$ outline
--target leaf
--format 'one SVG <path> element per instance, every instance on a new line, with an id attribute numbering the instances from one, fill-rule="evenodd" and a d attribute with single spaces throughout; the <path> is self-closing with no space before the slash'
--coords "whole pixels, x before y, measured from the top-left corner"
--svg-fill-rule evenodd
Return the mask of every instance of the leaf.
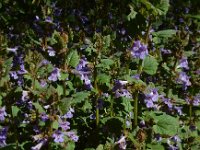
<path id="1" fill-rule="evenodd" d="M 39 113 L 45 112 L 44 108 L 37 102 L 33 103 L 34 107 L 35 105 L 36 111 L 37 109 Z"/>
<path id="2" fill-rule="evenodd" d="M 75 68 L 78 64 L 80 59 L 78 54 L 77 50 L 71 50 L 67 57 L 67 64 Z"/>
<path id="3" fill-rule="evenodd" d="M 106 50 L 109 46 L 110 47 L 111 40 L 111 36 L 109 35 L 105 36 L 104 35 L 103 40 L 104 47 Z"/>
<path id="4" fill-rule="evenodd" d="M 161 37 L 165 38 L 169 38 L 176 34 L 177 31 L 172 29 L 165 29 L 167 30 L 162 30 L 155 32 L 152 33 L 153 36 Z"/>
<path id="5" fill-rule="evenodd" d="M 130 98 L 122 97 L 122 103 L 120 103 L 124 106 L 124 110 L 129 113 L 130 112 L 133 110 L 133 106 L 131 104 L 131 99 Z"/>
<path id="6" fill-rule="evenodd" d="M 110 69 L 110 68 L 114 63 L 115 62 L 111 59 L 103 59 L 102 58 L 101 63 L 100 63 L 95 67 L 106 69 Z"/>
<path id="7" fill-rule="evenodd" d="M 147 144 L 147 150 L 165 150 L 163 145 L 159 144 Z"/>
<path id="8" fill-rule="evenodd" d="M 166 15 L 166 14 L 168 11 L 170 5 L 169 4 L 169 0 L 160 0 L 160 2 L 156 7 L 159 13 L 159 15 Z"/>
<path id="9" fill-rule="evenodd" d="M 66 150 L 74 150 L 75 148 L 75 143 L 73 142 L 69 142 L 68 141 Z"/>
<path id="10" fill-rule="evenodd" d="M 158 63 L 156 59 L 155 58 L 151 56 L 147 56 L 144 60 L 144 67 L 143 68 L 144 72 L 145 72 L 150 75 L 154 75 L 156 72 L 158 67 Z"/>
<path id="11" fill-rule="evenodd" d="M 80 103 L 90 96 L 90 92 L 86 91 L 81 91 L 83 92 L 77 92 L 77 93 L 73 95 L 73 98 L 72 103 L 76 104 Z"/>
<path id="12" fill-rule="evenodd" d="M 104 146 L 101 144 L 100 143 L 96 149 L 97 150 L 104 150 Z"/>
<path id="13" fill-rule="evenodd" d="M 170 116 L 166 114 L 162 114 L 164 115 L 156 116 L 154 118 L 156 122 L 156 125 L 153 126 L 153 129 L 156 134 L 158 134 L 172 136 L 176 134 L 178 130 L 179 124 L 178 119 L 174 117 Z"/>
<path id="14" fill-rule="evenodd" d="M 54 120 L 52 124 L 52 128 L 54 129 L 58 129 L 59 125 L 58 121 L 56 120 Z"/>
<path id="15" fill-rule="evenodd" d="M 16 106 L 12 106 L 12 113 L 13 117 L 15 117 L 19 114 L 17 113 L 21 110 Z"/>
<path id="16" fill-rule="evenodd" d="M 130 13 L 127 17 L 128 21 L 130 21 L 130 20 L 135 18 L 137 14 L 136 10 L 135 12 L 133 6 L 129 5 L 131 13 L 130 11 Z"/>
<path id="17" fill-rule="evenodd" d="M 72 99 L 73 98 L 65 98 L 61 99 L 61 100 L 59 104 L 59 108 L 62 113 L 62 114 L 66 114 L 66 113 L 71 105 Z"/>
<path id="18" fill-rule="evenodd" d="M 63 95 L 63 87 L 62 86 L 57 84 L 57 86 L 56 90 L 59 96 Z"/>
<path id="19" fill-rule="evenodd" d="M 98 74 L 96 79 L 99 84 L 104 84 L 109 85 L 110 81 L 110 79 L 111 79 L 109 75 L 103 74 Z"/>

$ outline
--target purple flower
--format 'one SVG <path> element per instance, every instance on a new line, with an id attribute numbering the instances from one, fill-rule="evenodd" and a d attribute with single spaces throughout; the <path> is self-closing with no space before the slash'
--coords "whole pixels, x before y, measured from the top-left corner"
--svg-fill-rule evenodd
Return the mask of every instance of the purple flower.
<path id="1" fill-rule="evenodd" d="M 76 132 L 71 131 L 66 133 L 67 135 L 72 141 L 77 142 L 79 138 L 75 133 Z"/>
<path id="2" fill-rule="evenodd" d="M 76 69 L 78 72 L 75 71 L 74 73 L 78 75 L 79 77 L 80 75 L 81 80 L 85 82 L 84 83 L 87 89 L 92 89 L 93 86 L 92 86 L 90 78 L 91 71 L 90 70 L 87 66 L 88 62 L 87 62 L 85 57 L 83 57 L 79 62 L 78 67 L 77 65 Z"/>
<path id="3" fill-rule="evenodd" d="M 132 96 L 128 90 L 126 89 L 119 89 L 121 90 L 117 90 L 115 93 L 115 97 L 117 98 L 121 97 L 132 98 Z"/>
<path id="4" fill-rule="evenodd" d="M 127 146 L 125 138 L 126 140 L 126 137 L 124 136 L 122 136 L 116 143 L 117 145 L 118 143 L 120 148 L 125 150 Z"/>
<path id="5" fill-rule="evenodd" d="M 177 112 L 179 115 L 183 115 L 182 108 L 183 107 L 174 106 L 174 108 Z"/>
<path id="6" fill-rule="evenodd" d="M 56 130 L 53 134 L 52 137 L 54 138 L 54 142 L 59 143 L 65 142 L 64 141 L 64 135 L 60 130 Z"/>
<path id="7" fill-rule="evenodd" d="M 157 91 L 157 89 L 153 88 L 155 89 L 150 89 L 150 93 L 146 93 L 145 96 L 144 102 L 146 103 L 147 108 L 157 108 L 157 105 L 153 103 L 156 102 L 157 102 L 159 97 L 159 95 Z"/>
<path id="8" fill-rule="evenodd" d="M 163 100 L 164 104 L 166 104 L 170 110 L 172 109 L 173 105 L 171 102 L 171 100 L 167 98 L 162 97 L 162 102 Z"/>
<path id="9" fill-rule="evenodd" d="M 60 76 L 60 70 L 57 68 L 55 68 L 51 73 L 51 74 L 48 78 L 48 80 L 53 81 L 57 81 Z"/>
<path id="10" fill-rule="evenodd" d="M 55 52 L 53 48 L 49 46 L 48 47 L 48 52 L 49 56 L 55 56 Z"/>
<path id="11" fill-rule="evenodd" d="M 162 48 L 160 48 L 161 52 L 163 52 L 163 54 L 171 54 L 172 53 L 171 50 Z"/>
<path id="12" fill-rule="evenodd" d="M 17 47 L 11 48 L 7 48 L 7 51 L 12 52 L 15 54 L 17 54 L 17 51 L 19 47 L 15 46 Z"/>
<path id="13" fill-rule="evenodd" d="M 148 52 L 147 45 L 146 45 L 142 43 L 138 40 L 134 42 L 133 47 L 129 50 L 131 50 L 131 55 L 136 58 L 143 59 L 148 55 Z"/>
<path id="14" fill-rule="evenodd" d="M 199 106 L 200 102 L 200 94 L 199 94 L 195 96 L 193 102 L 193 106 Z"/>
<path id="15" fill-rule="evenodd" d="M 73 117 L 74 109 L 73 108 L 69 108 L 71 109 L 62 117 L 65 118 L 69 118 L 69 119 Z"/>
<path id="16" fill-rule="evenodd" d="M 16 71 L 10 71 L 10 76 L 14 79 L 16 79 L 14 80 L 18 79 L 18 76 Z"/>
<path id="17" fill-rule="evenodd" d="M 120 89 L 124 88 L 124 84 L 125 85 L 129 82 L 127 81 L 119 80 L 115 80 L 115 85 L 112 90 L 115 91 L 119 89 Z"/>
<path id="18" fill-rule="evenodd" d="M 5 116 L 7 116 L 7 114 L 5 110 L 5 106 L 1 108 L 0 109 L 0 121 L 4 121 L 5 120 Z"/>
<path id="19" fill-rule="evenodd" d="M 44 122 L 47 121 L 49 119 L 48 115 L 45 113 L 41 113 L 40 116 L 43 122 L 44 120 Z"/>
<path id="20" fill-rule="evenodd" d="M 59 125 L 62 129 L 66 131 L 66 130 L 70 129 L 70 122 L 66 121 L 61 121 L 60 120 Z"/>
<path id="21" fill-rule="evenodd" d="M 176 67 L 179 68 L 179 67 L 182 68 L 189 69 L 188 64 L 187 57 L 184 57 L 179 60 L 179 65 Z"/>
<path id="22" fill-rule="evenodd" d="M 191 85 L 191 81 L 190 83 L 189 78 L 185 72 L 181 72 L 179 73 L 178 82 L 182 84 L 183 84 L 184 89 L 188 88 L 186 87 L 189 86 Z"/>
<path id="23" fill-rule="evenodd" d="M 6 142 L 7 134 L 8 128 L 6 127 L 4 127 L 0 129 L 0 147 L 3 147 L 7 145 Z"/>
<path id="24" fill-rule="evenodd" d="M 45 87 L 47 84 L 48 83 L 44 80 L 41 80 L 40 85 L 41 87 Z"/>

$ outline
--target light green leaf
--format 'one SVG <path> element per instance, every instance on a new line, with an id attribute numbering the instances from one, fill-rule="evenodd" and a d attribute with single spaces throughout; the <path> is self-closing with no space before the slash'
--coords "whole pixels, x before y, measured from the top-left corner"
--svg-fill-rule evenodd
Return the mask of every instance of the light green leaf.
<path id="1" fill-rule="evenodd" d="M 176 134 L 178 130 L 179 124 L 178 119 L 169 115 L 165 114 L 159 116 L 155 116 L 154 118 L 156 122 L 156 125 L 153 126 L 153 129 L 156 134 L 167 135 L 172 136 Z"/>
<path id="2" fill-rule="evenodd" d="M 96 149 L 97 150 L 104 150 L 104 146 L 101 144 L 100 143 Z"/>
<path id="3" fill-rule="evenodd" d="M 177 31 L 173 29 L 165 29 L 167 30 L 162 30 L 155 32 L 152 33 L 152 35 L 158 37 L 169 38 L 176 34 Z"/>
<path id="4" fill-rule="evenodd" d="M 80 103 L 90 96 L 90 92 L 86 91 L 81 91 L 83 92 L 78 92 L 73 95 L 73 98 L 72 103 L 76 104 Z"/>
<path id="5" fill-rule="evenodd" d="M 34 102 L 33 105 L 35 106 L 36 110 L 38 110 L 39 113 L 45 112 L 44 108 L 37 102 Z"/>
<path id="6" fill-rule="evenodd" d="M 138 13 L 134 10 L 133 6 L 129 5 L 131 13 L 130 11 L 130 13 L 127 17 L 128 21 L 130 21 L 130 20 L 135 18 L 137 14 Z"/>
<path id="7" fill-rule="evenodd" d="M 54 129 L 58 129 L 59 125 L 58 121 L 56 120 L 54 120 L 52 124 L 52 128 Z"/>
<path id="8" fill-rule="evenodd" d="M 67 57 L 67 64 L 75 68 L 78 64 L 80 59 L 77 51 L 75 50 L 71 50 Z"/>
<path id="9" fill-rule="evenodd" d="M 15 117 L 19 114 L 17 113 L 21 110 L 16 106 L 12 106 L 12 113 L 13 117 Z"/>
<path id="10" fill-rule="evenodd" d="M 151 56 L 147 56 L 144 60 L 144 66 L 143 64 L 144 68 L 143 66 L 144 73 L 145 72 L 150 75 L 154 75 L 156 72 L 158 67 L 158 63 L 156 59 L 155 58 Z"/>

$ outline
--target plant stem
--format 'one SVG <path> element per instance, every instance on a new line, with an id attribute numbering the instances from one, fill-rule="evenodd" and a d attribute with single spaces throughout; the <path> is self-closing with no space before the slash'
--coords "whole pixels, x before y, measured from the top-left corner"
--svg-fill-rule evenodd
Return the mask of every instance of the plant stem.
<path id="1" fill-rule="evenodd" d="M 189 107 L 189 112 L 190 122 L 191 124 L 192 118 L 192 104 L 190 104 Z"/>
<path id="2" fill-rule="evenodd" d="M 133 124 L 135 128 L 137 126 L 138 122 L 138 101 L 139 91 L 136 91 L 134 95 L 134 124 Z M 141 60 L 143 59 L 139 60 L 138 71 L 136 72 L 140 75 L 142 71 L 143 67 L 143 60 Z"/>

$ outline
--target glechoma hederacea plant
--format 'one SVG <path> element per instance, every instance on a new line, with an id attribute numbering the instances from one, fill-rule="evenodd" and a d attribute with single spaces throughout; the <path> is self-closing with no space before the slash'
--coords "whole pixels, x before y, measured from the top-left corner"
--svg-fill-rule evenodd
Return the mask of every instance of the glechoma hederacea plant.
<path id="1" fill-rule="evenodd" d="M 134 150 L 162 150 L 166 149 L 175 150 L 196 150 L 200 149 L 200 35 L 200 2 L 196 0 L 120 0 L 113 1 L 107 0 L 20 0 L 1 0 L 0 5 L 0 149 L 11 150 L 74 150 L 113 150 L 117 149 Z"/>

